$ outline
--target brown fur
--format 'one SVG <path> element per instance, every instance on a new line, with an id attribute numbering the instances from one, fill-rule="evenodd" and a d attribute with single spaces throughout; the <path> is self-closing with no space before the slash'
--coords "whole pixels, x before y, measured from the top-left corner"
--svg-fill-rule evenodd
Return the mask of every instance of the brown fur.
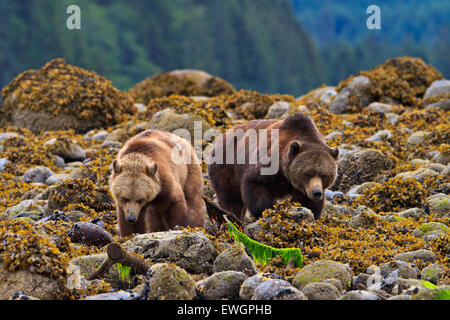
<path id="1" fill-rule="evenodd" d="M 171 229 L 178 225 L 195 227 L 204 225 L 205 214 L 202 197 L 203 191 L 203 185 L 201 168 L 191 145 L 185 140 L 170 133 L 156 130 L 147 130 L 130 139 L 124 146 L 113 163 L 113 171 L 110 178 L 110 189 L 115 201 L 118 214 L 118 224 L 121 237 L 134 233 L 142 233 L 164 231 Z M 171 154 L 178 142 L 180 143 L 184 151 L 190 152 L 190 164 L 173 162 Z"/>
<path id="2" fill-rule="evenodd" d="M 246 164 L 237 164 L 235 155 L 235 163 L 229 164 L 221 164 L 211 163 L 208 167 L 209 178 L 216 193 L 219 205 L 224 209 L 233 213 L 243 220 L 246 208 L 255 217 L 260 217 L 264 210 L 273 207 L 277 200 L 289 196 L 294 200 L 313 211 L 315 218 L 319 218 L 324 205 L 325 189 L 331 186 L 336 177 L 339 152 L 337 148 L 332 149 L 326 143 L 312 120 L 304 114 L 296 113 L 283 121 L 271 120 L 259 120 L 236 126 L 234 130 L 242 128 L 246 133 L 248 129 L 267 129 L 269 135 L 268 148 L 268 156 L 272 155 L 271 150 L 279 150 L 279 169 L 274 175 L 261 175 L 261 169 L 264 165 L 260 161 L 256 164 L 249 164 L 249 156 L 260 150 L 252 150 L 248 144 L 248 136 L 243 136 L 246 142 L 245 147 L 238 148 L 240 152 L 245 152 Z M 270 134 L 273 129 L 279 129 L 279 144 L 271 146 L 270 141 Z M 229 138 L 231 133 L 227 132 L 221 137 L 225 143 L 223 149 L 224 159 L 226 155 L 225 144 L 233 143 L 233 139 Z M 218 151 L 217 139 L 212 152 L 213 158 Z M 234 149 L 236 155 L 237 142 Z"/>

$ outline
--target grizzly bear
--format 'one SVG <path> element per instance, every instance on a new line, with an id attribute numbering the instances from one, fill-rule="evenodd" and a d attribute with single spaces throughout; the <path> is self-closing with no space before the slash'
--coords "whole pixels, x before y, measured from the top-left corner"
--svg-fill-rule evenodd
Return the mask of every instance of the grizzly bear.
<path id="1" fill-rule="evenodd" d="M 205 216 L 202 196 L 203 192 L 203 185 L 201 167 L 191 145 L 185 140 L 168 132 L 153 130 L 147 130 L 133 137 L 127 141 L 112 164 L 112 172 L 109 182 L 110 189 L 116 204 L 118 219 L 119 232 L 122 237 L 135 233 L 145 233 L 170 230 L 178 225 L 185 226 L 199 227 L 204 226 Z M 174 158 L 174 154 L 185 158 L 186 161 L 180 161 Z"/>
<path id="2" fill-rule="evenodd" d="M 339 155 L 339 149 L 329 147 L 310 117 L 301 113 L 296 113 L 281 121 L 277 120 L 256 120 L 237 126 L 217 138 L 213 146 L 210 158 L 208 160 L 208 174 L 219 204 L 222 208 L 233 213 L 242 220 L 247 209 L 254 218 L 259 218 L 264 210 L 273 207 L 277 200 L 290 196 L 292 201 L 298 202 L 303 206 L 310 209 L 317 220 L 320 216 L 325 202 L 324 190 L 332 185 L 337 175 L 337 162 Z M 264 174 L 263 168 L 276 163 L 275 169 L 269 174 Z M 266 134 L 268 139 L 262 140 Z"/>

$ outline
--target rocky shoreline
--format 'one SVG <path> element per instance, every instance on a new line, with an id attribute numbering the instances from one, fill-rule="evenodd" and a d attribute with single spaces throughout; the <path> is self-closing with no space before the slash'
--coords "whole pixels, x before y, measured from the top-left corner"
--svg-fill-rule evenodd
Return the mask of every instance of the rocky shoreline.
<path id="1" fill-rule="evenodd" d="M 243 90 L 237 91 L 223 80 L 204 73 L 174 72 L 139 84 L 130 95 L 113 88 L 111 83 L 93 73 L 66 64 L 60 60 L 52 61 L 41 69 L 20 74 L 2 93 L 0 134 L 0 299 L 153 300 L 157 299 L 218 300 L 429 300 L 450 299 L 450 119 L 449 115 L 450 81 L 443 79 L 439 72 L 419 59 L 400 57 L 344 80 L 336 87 L 321 87 L 297 98 L 285 95 L 270 95 Z M 114 203 L 107 187 L 112 161 L 125 141 L 137 133 L 151 128 L 170 131 L 181 128 L 193 131 L 193 121 L 200 120 L 205 128 L 213 128 L 223 132 L 236 124 L 255 119 L 281 119 L 297 111 L 311 116 L 331 147 L 339 147 L 341 155 L 337 180 L 326 194 L 327 200 L 322 218 L 314 220 L 309 210 L 287 200 L 266 211 L 260 220 L 247 219 L 241 231 L 253 239 L 276 248 L 300 248 L 304 258 L 303 268 L 286 265 L 277 257 L 265 265 L 257 264 L 242 244 L 236 243 L 226 229 L 220 230 L 216 222 L 208 219 L 204 229 L 182 229 L 120 238 L 117 231 Z M 125 274 L 116 264 L 101 279 L 86 280 L 106 259 L 105 246 L 112 242 L 119 243 L 123 248 L 143 258 L 150 266 L 146 274 Z M 204 195 L 214 200 L 204 164 Z M 169 89 L 175 85 L 177 96 Z"/>

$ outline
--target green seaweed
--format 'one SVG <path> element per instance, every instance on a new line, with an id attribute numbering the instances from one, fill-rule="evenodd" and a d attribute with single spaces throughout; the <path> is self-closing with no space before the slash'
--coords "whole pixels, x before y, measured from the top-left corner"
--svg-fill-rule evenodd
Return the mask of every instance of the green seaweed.
<path id="1" fill-rule="evenodd" d="M 423 286 L 430 289 L 434 289 L 438 287 L 437 286 L 430 282 L 425 280 L 423 280 L 421 281 Z"/>
<path id="2" fill-rule="evenodd" d="M 300 268 L 303 264 L 303 258 L 300 249 L 296 248 L 276 248 L 263 244 L 252 239 L 247 236 L 239 231 L 236 226 L 232 223 L 224 215 L 224 218 L 228 225 L 228 230 L 230 234 L 234 237 L 237 242 L 242 242 L 250 254 L 254 257 L 255 261 L 264 265 L 268 263 L 270 259 L 276 256 L 280 256 L 285 264 L 288 264 L 293 258 L 295 263 L 295 267 Z"/>
<path id="3" fill-rule="evenodd" d="M 131 272 L 131 267 L 127 266 L 124 265 L 120 263 L 116 263 L 114 266 L 115 270 L 116 268 L 117 270 L 122 282 L 124 282 L 126 278 L 128 284 L 131 285 L 131 280 L 130 276 Z"/>

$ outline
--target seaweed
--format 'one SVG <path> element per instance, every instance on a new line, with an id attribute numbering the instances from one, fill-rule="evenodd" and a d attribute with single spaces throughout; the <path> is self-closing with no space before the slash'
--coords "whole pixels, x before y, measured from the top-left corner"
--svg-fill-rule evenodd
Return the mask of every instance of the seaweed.
<path id="1" fill-rule="evenodd" d="M 228 220 L 224 214 L 224 218 L 228 225 L 228 230 L 231 236 L 233 236 L 237 242 L 242 242 L 250 254 L 254 257 L 255 261 L 264 265 L 268 263 L 270 259 L 271 259 L 277 256 L 281 257 L 286 265 L 292 260 L 294 259 L 296 269 L 302 267 L 303 263 L 303 258 L 300 249 L 296 248 L 282 248 L 280 249 L 269 246 L 256 241 L 250 238 L 238 230 L 236 226 Z"/>

